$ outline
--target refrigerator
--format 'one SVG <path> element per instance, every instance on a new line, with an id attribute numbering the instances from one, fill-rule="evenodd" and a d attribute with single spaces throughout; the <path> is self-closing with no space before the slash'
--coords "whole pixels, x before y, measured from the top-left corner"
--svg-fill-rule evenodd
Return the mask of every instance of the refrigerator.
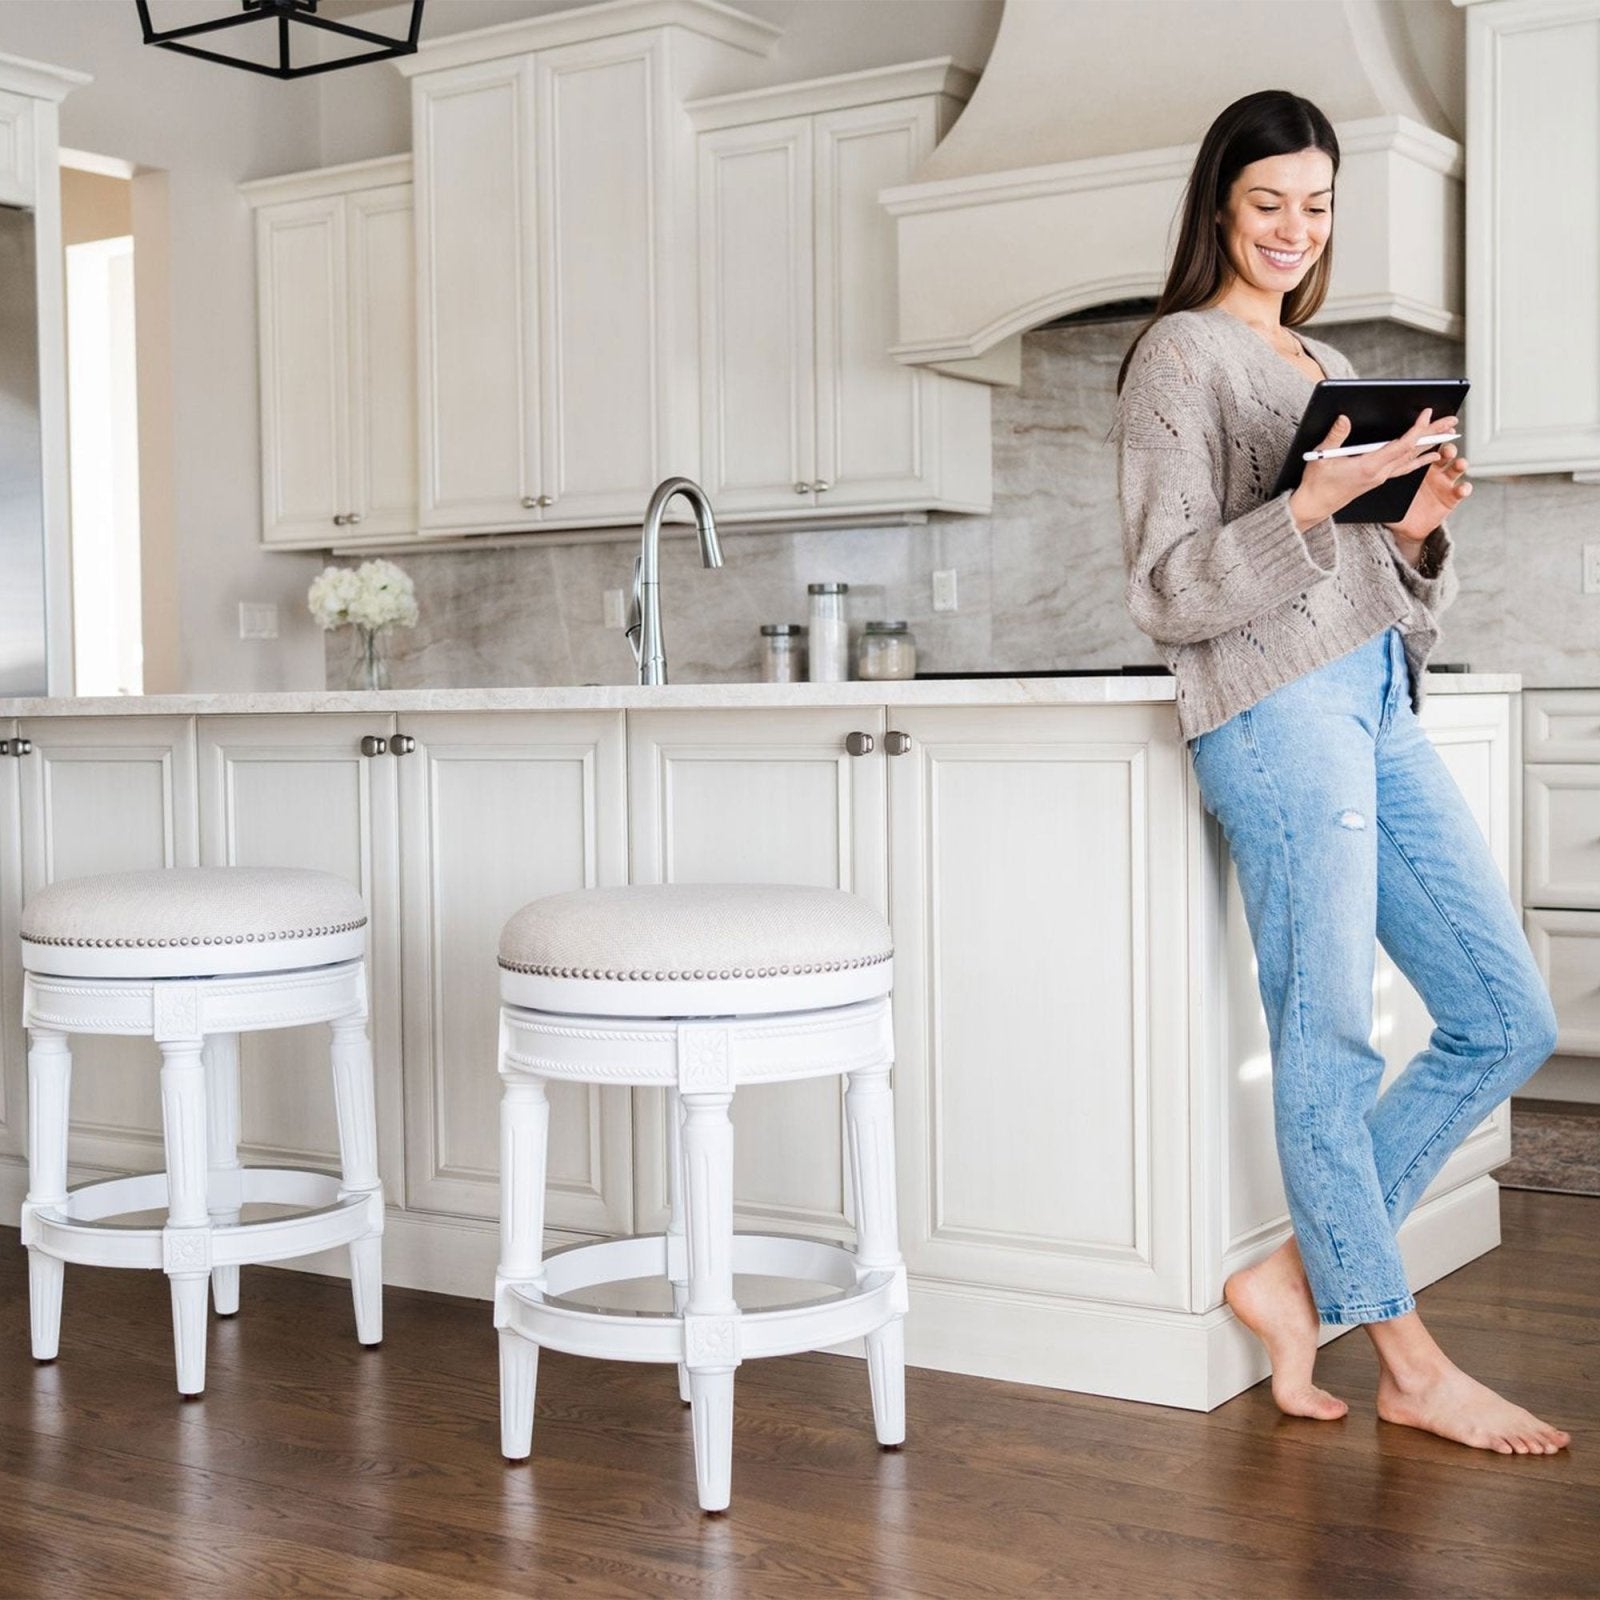
<path id="1" fill-rule="evenodd" d="M 47 679 L 45 569 L 39 382 L 39 354 L 34 219 L 32 212 L 0 204 L 0 697 L 46 694 Z"/>

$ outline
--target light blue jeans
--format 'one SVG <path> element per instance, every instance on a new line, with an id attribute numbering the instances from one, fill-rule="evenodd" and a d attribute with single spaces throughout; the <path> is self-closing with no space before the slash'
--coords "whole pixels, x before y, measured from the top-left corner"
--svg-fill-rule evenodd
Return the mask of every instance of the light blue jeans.
<path id="1" fill-rule="evenodd" d="M 1531 1075 L 1555 1048 L 1555 1013 L 1509 895 L 1466 800 L 1410 708 L 1408 667 L 1399 630 L 1392 626 L 1356 649 L 1287 684 L 1189 744 L 1204 803 L 1223 826 L 1245 904 L 1271 1043 L 1276 1144 L 1294 1230 L 1321 1322 L 1342 1324 L 1386 1320 L 1414 1309 L 1394 1233 L 1460 1140 Z M 1376 937 L 1422 998 L 1435 1023 L 1429 1042 L 1380 1097 L 1384 1058 L 1370 1043 Z"/>

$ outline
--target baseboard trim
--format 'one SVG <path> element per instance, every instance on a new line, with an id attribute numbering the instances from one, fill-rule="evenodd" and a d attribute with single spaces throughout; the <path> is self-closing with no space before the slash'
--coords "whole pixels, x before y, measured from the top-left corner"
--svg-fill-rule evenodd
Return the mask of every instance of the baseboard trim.
<path id="1" fill-rule="evenodd" d="M 1127 1306 L 912 1278 L 906 1354 L 912 1366 L 1208 1412 L 1268 1376 L 1264 1350 L 1224 1305 L 1199 1313 Z M 389 1209 L 385 1221 L 384 1280 L 388 1285 L 486 1301 L 491 1297 L 498 1244 L 495 1221 Z M 1401 1228 L 1400 1247 L 1413 1290 L 1436 1281 L 1500 1244 L 1499 1186 L 1485 1174 L 1421 1205 Z M 0 1216 L 16 1227 L 26 1189 L 26 1168 L 14 1159 L 0 1160 Z M 285 1264 L 286 1269 L 347 1277 L 346 1253 L 338 1249 Z M 1326 1327 L 1321 1343 L 1354 1329 Z M 575 1242 L 579 1235 L 551 1235 L 551 1245 Z"/>

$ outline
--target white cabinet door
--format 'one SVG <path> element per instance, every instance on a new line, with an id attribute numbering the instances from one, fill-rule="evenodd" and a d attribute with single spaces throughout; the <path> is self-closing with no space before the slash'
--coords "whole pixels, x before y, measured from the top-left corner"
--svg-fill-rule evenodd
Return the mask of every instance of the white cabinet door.
<path id="1" fill-rule="evenodd" d="M 702 431 L 702 483 L 720 515 L 814 505 L 816 409 L 813 303 L 813 119 L 803 117 L 720 130 L 702 135 L 699 146 Z"/>
<path id="2" fill-rule="evenodd" d="M 204 866 L 302 867 L 333 873 L 360 887 L 368 908 L 367 951 L 372 1037 L 377 1080 L 380 1170 L 390 1202 L 401 1197 L 398 916 L 399 882 L 395 757 L 361 754 L 362 735 L 385 736 L 393 730 L 387 715 L 253 715 L 201 717 L 198 722 L 200 856 Z M 337 1171 L 339 1157 L 327 1027 L 318 1025 L 247 1034 L 241 1040 L 242 1130 L 245 1160 L 267 1165 L 311 1165 Z"/>
<path id="3" fill-rule="evenodd" d="M 1184 767 L 1167 705 L 1115 707 L 889 708 L 888 728 L 911 736 L 910 751 L 887 759 L 897 1055 L 896 1077 L 901 1243 L 913 1276 L 1134 1304 L 1184 1308 L 1189 1284 L 1186 1138 L 1189 1118 Z"/>
<path id="4" fill-rule="evenodd" d="M 31 207 L 36 197 L 34 112 L 37 102 L 32 97 L 0 91 L 0 204 L 21 207 Z"/>
<path id="5" fill-rule="evenodd" d="M 268 544 L 331 543 L 340 531 L 334 520 L 349 510 L 348 307 L 344 200 L 336 194 L 265 208 L 256 214 L 262 446 L 263 541 Z"/>
<path id="6" fill-rule="evenodd" d="M 20 734 L 32 747 L 17 763 L 20 782 L 20 833 L 24 900 L 51 881 L 95 874 L 198 864 L 194 726 L 189 718 L 129 715 L 98 718 L 57 717 L 20 722 Z M 73 1161 L 112 1168 L 152 1170 L 163 1166 L 158 1056 L 150 1040 L 81 1035 L 73 1038 Z"/>
<path id="7" fill-rule="evenodd" d="M 539 52 L 533 59 L 537 114 L 536 157 L 541 315 L 540 360 L 543 418 L 540 487 L 549 500 L 542 521 L 640 520 L 661 472 L 662 407 L 672 350 L 663 337 L 661 279 L 664 275 L 657 197 L 669 181 L 668 151 L 661 136 L 660 35 L 624 35 Z"/>
<path id="8" fill-rule="evenodd" d="M 816 475 L 819 505 L 830 509 L 913 504 L 935 487 L 937 475 L 935 420 L 939 381 L 934 373 L 898 363 L 887 352 L 898 336 L 895 222 L 876 200 L 879 190 L 907 182 L 936 142 L 936 106 L 928 96 L 829 113 L 815 118 Z"/>
<path id="9" fill-rule="evenodd" d="M 341 510 L 354 519 L 340 537 L 342 542 L 415 533 L 417 518 L 416 325 L 412 190 L 410 183 L 358 190 L 346 198 L 350 392 L 348 502 Z"/>
<path id="10" fill-rule="evenodd" d="M 633 883 L 779 882 L 842 888 L 885 910 L 887 892 L 881 707 L 834 710 L 629 712 L 629 824 Z M 850 1228 L 842 1117 L 844 1080 L 831 1078 L 744 1090 L 735 1096 L 735 1202 L 740 1227 L 846 1238 Z M 638 1230 L 664 1226 L 667 1210 L 666 1128 L 661 1094 L 641 1091 L 637 1097 Z M 872 734 L 875 750 L 861 757 L 849 755 L 844 741 L 853 730 Z"/>
<path id="11" fill-rule="evenodd" d="M 0 1154 L 23 1155 L 26 1150 L 26 1041 L 21 1022 L 21 971 L 18 938 L 21 903 L 21 877 L 19 760 L 12 757 L 16 723 L 0 718 Z"/>
<path id="12" fill-rule="evenodd" d="M 466 530 L 525 526 L 537 521 L 539 426 L 536 239 L 532 63 L 513 58 L 420 75 L 413 80 L 419 393 L 420 525 L 423 530 Z"/>
<path id="13" fill-rule="evenodd" d="M 1467 5 L 1467 242 L 1466 267 L 1468 371 L 1476 387 L 1463 413 L 1466 451 L 1477 473 L 1600 470 L 1600 251 L 1600 0 L 1495 0 Z"/>
<path id="14" fill-rule="evenodd" d="M 418 748 L 398 759 L 401 829 L 404 1077 L 406 1093 L 406 1205 L 485 1219 L 497 1216 L 499 1189 L 497 1041 L 499 935 L 504 922 L 525 903 L 544 894 L 626 882 L 624 737 L 622 712 L 412 713 L 399 718 L 400 733 L 416 738 Z M 626 1233 L 632 1222 L 629 1101 L 626 1089 L 555 1084 L 552 1100 L 547 1218 L 549 1227 L 593 1233 Z"/>

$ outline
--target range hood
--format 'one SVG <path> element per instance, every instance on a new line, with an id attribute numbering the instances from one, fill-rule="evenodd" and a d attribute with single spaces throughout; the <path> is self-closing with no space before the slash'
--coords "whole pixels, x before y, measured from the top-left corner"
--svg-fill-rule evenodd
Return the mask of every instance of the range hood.
<path id="1" fill-rule="evenodd" d="M 879 198 L 896 221 L 899 265 L 899 360 L 998 384 L 1018 381 L 1021 332 L 1091 306 L 1155 296 L 1163 282 L 1187 176 L 1202 132 L 1228 102 L 1264 87 L 1287 87 L 1314 100 L 1334 122 L 1341 148 L 1333 284 L 1316 323 L 1384 318 L 1459 338 L 1462 332 L 1463 154 L 1419 64 L 1404 8 L 1373 0 L 1332 0 L 1289 6 L 1281 0 L 1138 0 L 1008 0 L 988 64 L 964 113 L 909 184 L 882 191 Z M 1413 0 L 1430 14 L 1433 0 Z"/>

